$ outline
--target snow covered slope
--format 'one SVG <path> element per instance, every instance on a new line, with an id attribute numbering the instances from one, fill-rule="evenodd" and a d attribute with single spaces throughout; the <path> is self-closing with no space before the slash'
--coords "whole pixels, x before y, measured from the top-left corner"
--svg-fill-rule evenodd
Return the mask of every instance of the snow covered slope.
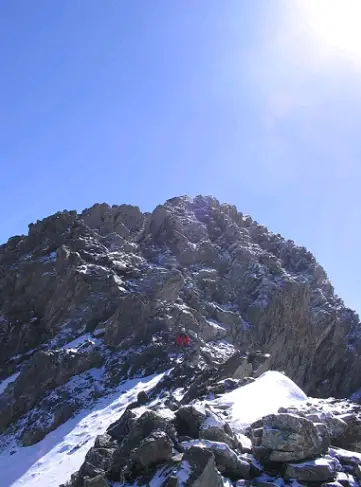
<path id="1" fill-rule="evenodd" d="M 117 389 L 111 396 L 101 399 L 92 410 L 83 411 L 46 436 L 42 441 L 29 447 L 20 448 L 16 445 L 9 444 L 7 449 L 0 456 L 1 487 L 55 487 L 69 480 L 71 474 L 79 468 L 83 461 L 86 453 L 92 445 L 96 436 L 104 433 L 108 426 L 120 416 L 129 403 L 133 402 L 140 391 L 146 391 L 154 387 L 165 374 L 161 374 L 139 379 L 129 380 Z"/>

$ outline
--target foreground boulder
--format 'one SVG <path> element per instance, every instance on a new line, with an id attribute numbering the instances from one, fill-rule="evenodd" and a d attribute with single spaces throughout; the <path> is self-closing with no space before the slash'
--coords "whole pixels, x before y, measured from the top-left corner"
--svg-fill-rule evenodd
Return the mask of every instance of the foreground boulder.
<path id="1" fill-rule="evenodd" d="M 91 479 L 86 479 L 84 485 L 86 487 L 109 487 L 109 485 L 106 479 L 103 475 L 99 475 Z"/>
<path id="2" fill-rule="evenodd" d="M 142 441 L 138 448 L 133 450 L 130 455 L 130 465 L 129 469 L 132 475 L 133 476 L 142 471 L 168 460 L 172 457 L 172 452 L 173 444 L 167 434 L 162 431 L 156 431 Z"/>
<path id="3" fill-rule="evenodd" d="M 223 487 L 223 481 L 221 476 L 217 470 L 214 456 L 212 452 L 201 447 L 193 446 L 184 455 L 178 475 L 183 482 L 184 487 Z"/>
<path id="4" fill-rule="evenodd" d="M 128 478 L 132 477 L 144 469 L 170 458 L 174 441 L 176 441 L 174 428 L 170 422 L 153 411 L 149 410 L 143 413 L 139 418 L 132 420 L 129 432 L 122 440 L 113 453 L 108 475 L 113 480 L 118 481 L 124 471 Z M 124 415 L 129 418 L 130 414 L 126 411 Z"/>
<path id="5" fill-rule="evenodd" d="M 330 441 L 327 429 L 324 424 L 316 425 L 306 418 L 286 413 L 282 413 L 267 416 L 256 422 L 251 425 L 251 432 L 254 454 L 263 462 L 290 462 L 312 458 L 326 452 L 329 446 Z"/>
<path id="6" fill-rule="evenodd" d="M 295 479 L 301 482 L 325 482 L 335 480 L 337 473 L 337 468 L 338 462 L 331 458 L 319 458 L 301 463 L 291 463 L 287 465 L 285 472 L 285 477 L 287 480 L 291 479 Z"/>
<path id="7" fill-rule="evenodd" d="M 206 419 L 206 414 L 199 408 L 190 404 L 189 406 L 184 406 L 178 409 L 176 413 L 175 426 L 180 436 L 188 436 L 192 438 L 198 438 L 200 429 L 202 425 Z"/>
<path id="8" fill-rule="evenodd" d="M 215 458 L 216 465 L 220 473 L 231 479 L 248 479 L 250 476 L 250 466 L 247 460 L 240 458 L 226 443 L 203 440 L 199 440 L 199 441 L 191 443 L 191 445 L 207 449 L 212 452 Z M 182 446 L 187 447 L 187 443 L 183 443 Z"/>

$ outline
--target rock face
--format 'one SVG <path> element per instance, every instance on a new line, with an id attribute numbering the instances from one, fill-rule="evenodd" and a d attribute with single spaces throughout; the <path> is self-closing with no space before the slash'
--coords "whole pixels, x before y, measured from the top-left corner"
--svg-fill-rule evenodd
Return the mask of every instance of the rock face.
<path id="1" fill-rule="evenodd" d="M 335 295 L 324 271 L 306 249 L 282 238 L 238 211 L 234 206 L 219 203 L 215 198 L 199 196 L 193 199 L 186 197 L 173 198 L 155 209 L 152 214 L 142 214 L 137 207 L 97 205 L 80 213 L 64 211 L 31 225 L 28 236 L 14 237 L 0 247 L 0 376 L 6 377 L 26 358 L 26 354 L 57 337 L 51 347 L 64 343 L 85 330 L 92 330 L 104 323 L 105 343 L 111 347 L 126 346 L 124 340 L 149 340 L 155 333 L 170 331 L 183 324 L 206 342 L 220 338 L 228 340 L 244 352 L 252 345 L 270 352 L 269 368 L 280 368 L 310 394 L 345 397 L 361 386 L 361 379 L 357 371 L 361 364 L 361 345 L 359 318 Z M 233 378 L 248 373 L 249 367 L 238 367 Z"/>

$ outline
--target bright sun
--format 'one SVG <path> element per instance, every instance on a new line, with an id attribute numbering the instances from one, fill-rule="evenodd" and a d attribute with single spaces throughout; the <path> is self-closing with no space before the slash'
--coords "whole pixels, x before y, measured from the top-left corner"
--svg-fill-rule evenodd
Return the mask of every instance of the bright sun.
<path id="1" fill-rule="evenodd" d="M 317 37 L 327 47 L 347 55 L 356 56 L 361 58 L 361 0 L 301 0 L 300 3 L 302 9 L 306 16 L 306 20 L 313 36 Z"/>

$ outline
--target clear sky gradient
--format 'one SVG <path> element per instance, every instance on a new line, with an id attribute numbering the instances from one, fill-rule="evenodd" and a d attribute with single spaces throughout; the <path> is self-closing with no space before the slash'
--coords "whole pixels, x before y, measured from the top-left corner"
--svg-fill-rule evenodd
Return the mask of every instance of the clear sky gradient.
<path id="1" fill-rule="evenodd" d="M 0 189 L 1 209 L 0 243 L 13 235 L 27 232 L 27 224 L 62 209 L 82 209 L 96 202 L 137 204 L 145 212 L 175 195 L 211 194 L 223 202 L 232 203 L 261 223 L 308 248 L 325 268 L 338 293 L 348 305 L 361 312 L 361 196 L 361 52 L 347 48 L 353 43 L 332 42 L 334 35 L 320 35 L 324 15 L 312 14 L 310 0 L 207 0 L 0 0 Z M 351 30 L 345 27 L 336 40 L 340 41 Z"/>

